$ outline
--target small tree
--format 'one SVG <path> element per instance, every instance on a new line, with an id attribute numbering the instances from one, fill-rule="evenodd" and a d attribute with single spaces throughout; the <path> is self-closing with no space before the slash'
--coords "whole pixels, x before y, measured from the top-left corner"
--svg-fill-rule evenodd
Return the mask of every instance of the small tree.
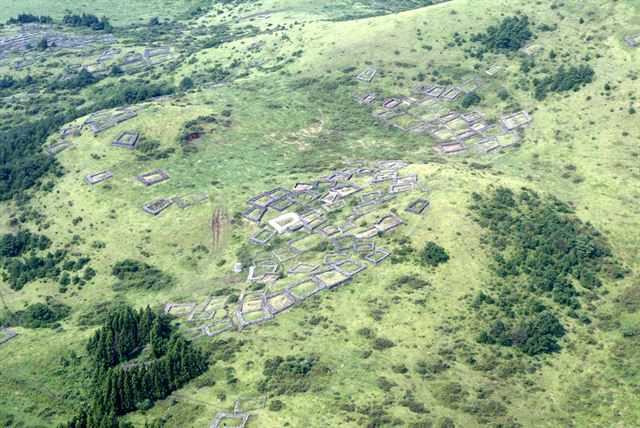
<path id="1" fill-rule="evenodd" d="M 186 91 L 193 88 L 194 87 L 194 83 L 192 79 L 188 76 L 185 76 L 180 82 L 179 86 L 181 91 Z"/>
<path id="2" fill-rule="evenodd" d="M 36 46 L 38 50 L 43 51 L 47 50 L 49 46 L 48 41 L 46 37 L 43 37 L 37 44 L 37 46 Z"/>
<path id="3" fill-rule="evenodd" d="M 421 251 L 419 256 L 421 264 L 427 266 L 432 266 L 434 267 L 446 262 L 449 260 L 449 256 L 446 252 L 444 248 L 432 241 L 429 241 Z"/>

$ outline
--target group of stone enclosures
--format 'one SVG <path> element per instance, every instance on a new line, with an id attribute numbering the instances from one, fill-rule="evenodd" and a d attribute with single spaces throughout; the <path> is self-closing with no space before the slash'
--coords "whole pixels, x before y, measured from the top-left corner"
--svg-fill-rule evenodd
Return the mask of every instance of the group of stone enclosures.
<path id="1" fill-rule="evenodd" d="M 143 109 L 144 105 L 137 105 L 107 110 L 103 110 L 92 113 L 82 124 L 65 127 L 60 132 L 61 139 L 50 144 L 44 148 L 52 156 L 56 156 L 66 150 L 75 148 L 75 146 L 68 138 L 79 135 L 83 129 L 89 129 L 94 136 L 102 132 L 128 120 L 137 117 L 137 111 Z M 207 195 L 201 192 L 192 192 L 187 194 L 156 199 L 143 206 L 144 211 L 154 217 L 175 203 L 181 209 L 204 202 L 208 199 Z M 135 177 L 144 186 L 152 186 L 170 179 L 169 173 L 161 169 L 157 169 L 139 174 Z M 140 136 L 138 131 L 123 131 L 110 143 L 114 147 L 133 149 Z M 86 181 L 91 185 L 95 185 L 107 181 L 115 176 L 110 170 L 105 168 L 85 176 Z"/>
<path id="2" fill-rule="evenodd" d="M 75 145 L 68 138 L 80 135 L 83 129 L 88 129 L 92 132 L 94 136 L 117 125 L 133 118 L 137 117 L 137 111 L 143 108 L 143 106 L 131 106 L 108 110 L 102 110 L 92 113 L 82 124 L 69 126 L 64 128 L 60 131 L 60 136 L 61 140 L 53 142 L 44 148 L 50 156 L 56 156 L 66 150 L 74 149 Z M 122 131 L 112 143 L 113 146 L 122 147 L 132 149 L 139 137 L 139 133 L 135 131 Z M 87 177 L 90 184 L 95 184 L 108 178 L 94 182 Z"/>
<path id="3" fill-rule="evenodd" d="M 194 325 L 186 330 L 187 337 L 212 336 L 239 328 L 246 327 L 269 320 L 319 292 L 333 289 L 350 281 L 367 268 L 379 264 L 391 255 L 391 251 L 379 246 L 378 238 L 403 224 L 397 209 L 390 205 L 401 206 L 408 215 L 422 215 L 430 204 L 426 198 L 410 196 L 413 191 L 427 191 L 418 180 L 418 175 L 400 173 L 408 165 L 401 161 L 387 161 L 369 165 L 359 161 L 350 163 L 347 168 L 310 182 L 298 182 L 290 188 L 278 187 L 262 193 L 247 200 L 248 208 L 241 216 L 257 226 L 256 230 L 249 239 L 253 262 L 244 266 L 239 263 L 233 268 L 236 273 L 246 271 L 247 288 L 240 296 L 234 309 L 229 311 L 227 296 L 210 296 L 202 303 L 191 302 L 169 303 L 165 306 L 165 313 L 186 317 L 186 323 Z"/>
<path id="4" fill-rule="evenodd" d="M 60 78 L 60 82 L 73 77 L 73 72 L 82 69 L 86 70 L 97 76 L 106 74 L 110 69 L 111 66 L 116 65 L 123 73 L 131 73 L 142 70 L 147 67 L 154 67 L 174 59 L 176 56 L 173 48 L 169 46 L 159 46 L 155 47 L 147 47 L 142 53 L 133 51 L 129 51 L 123 54 L 120 48 L 107 49 L 98 56 L 95 61 L 87 64 L 74 63 L 67 65 L 67 73 Z"/>
<path id="5" fill-rule="evenodd" d="M 24 70 L 39 61 L 55 55 L 62 50 L 69 52 L 78 52 L 78 56 L 83 58 L 91 56 L 98 49 L 102 50 L 97 57 L 89 62 L 71 62 L 67 64 L 65 72 L 58 80 L 62 82 L 74 77 L 79 70 L 85 70 L 96 76 L 108 74 L 111 66 L 116 65 L 123 73 L 131 73 L 160 65 L 176 58 L 177 56 L 174 48 L 170 46 L 148 46 L 141 52 L 130 50 L 123 52 L 122 48 L 111 47 L 118 42 L 112 34 L 66 34 L 60 31 L 54 31 L 51 24 L 26 24 L 17 27 L 18 31 L 14 34 L 0 37 L 0 67 L 10 66 L 17 71 Z M 37 51 L 33 50 L 42 40 L 46 40 L 48 46 L 47 50 Z"/>
<path id="6" fill-rule="evenodd" d="M 10 65 L 17 70 L 21 70 L 33 64 L 38 60 L 52 54 L 49 50 L 42 52 L 33 52 L 32 47 L 37 45 L 42 39 L 46 39 L 49 46 L 59 49 L 76 49 L 80 50 L 91 49 L 97 46 L 107 47 L 117 42 L 115 37 L 111 34 L 67 35 L 56 31 L 52 31 L 51 25 L 35 24 L 27 24 L 19 27 L 16 34 L 4 37 L 0 37 L 0 67 Z M 17 54 L 18 56 L 11 65 L 7 60 L 3 61 L 1 60 L 8 58 L 10 54 Z"/>
<path id="7" fill-rule="evenodd" d="M 499 124 L 491 125 L 485 121 L 485 114 L 477 110 L 468 111 L 462 113 L 451 109 L 446 105 L 462 96 L 478 89 L 482 82 L 477 79 L 470 79 L 458 85 L 451 86 L 421 82 L 411 90 L 411 96 L 386 97 L 382 98 L 374 93 L 362 93 L 357 100 L 364 105 L 372 105 L 379 100 L 378 106 L 372 110 L 374 116 L 401 130 L 421 135 L 429 135 L 441 141 L 436 150 L 443 155 L 448 155 L 466 152 L 470 146 L 475 146 L 478 152 L 485 154 L 520 144 L 520 136 L 518 129 L 531 122 L 531 117 L 525 110 L 502 116 Z M 372 80 L 361 77 L 364 75 L 373 77 L 376 73 L 367 72 L 368 68 L 357 79 L 367 83 Z M 493 76 L 499 71 L 499 67 L 493 67 L 486 72 Z"/>

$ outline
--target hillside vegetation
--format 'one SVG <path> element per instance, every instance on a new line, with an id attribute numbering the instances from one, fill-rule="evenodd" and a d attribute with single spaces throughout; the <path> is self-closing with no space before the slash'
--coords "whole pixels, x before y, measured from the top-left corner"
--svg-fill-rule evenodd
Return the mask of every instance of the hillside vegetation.
<path id="1" fill-rule="evenodd" d="M 227 427 L 247 416 L 247 427 L 481 427 L 636 426 L 640 416 L 640 278 L 640 247 L 638 86 L 640 51 L 624 39 L 640 32 L 640 4 L 633 0 L 579 2 L 506 0 L 227 1 L 173 0 L 94 2 L 30 0 L 8 4 L 0 13 L 0 38 L 21 46 L 0 56 L 0 424 L 18 427 L 208 427 L 216 417 Z M 274 225 L 287 213 L 300 222 L 281 234 Z M 376 70 L 369 84 L 357 78 L 369 67 Z"/>

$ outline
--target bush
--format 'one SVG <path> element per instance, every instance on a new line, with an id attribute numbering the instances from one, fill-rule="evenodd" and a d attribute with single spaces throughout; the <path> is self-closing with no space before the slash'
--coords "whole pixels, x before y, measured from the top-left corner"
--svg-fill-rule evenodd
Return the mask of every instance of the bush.
<path id="1" fill-rule="evenodd" d="M 420 262 L 422 265 L 435 267 L 439 265 L 448 261 L 449 257 L 444 248 L 432 241 L 429 241 L 425 246 L 420 253 L 419 257 Z"/>
<path id="2" fill-rule="evenodd" d="M 394 342 L 390 340 L 385 338 L 380 337 L 375 339 L 374 338 L 373 344 L 373 346 L 372 344 L 374 350 L 384 350 L 395 346 Z"/>
<path id="3" fill-rule="evenodd" d="M 194 87 L 194 83 L 192 79 L 190 77 L 186 76 L 180 81 L 179 87 L 181 91 L 186 91 L 193 88 Z"/>
<path id="4" fill-rule="evenodd" d="M 276 412 L 280 410 L 284 407 L 284 403 L 280 400 L 274 399 L 276 400 L 271 400 L 268 406 L 268 408 L 271 412 L 272 411 Z"/>

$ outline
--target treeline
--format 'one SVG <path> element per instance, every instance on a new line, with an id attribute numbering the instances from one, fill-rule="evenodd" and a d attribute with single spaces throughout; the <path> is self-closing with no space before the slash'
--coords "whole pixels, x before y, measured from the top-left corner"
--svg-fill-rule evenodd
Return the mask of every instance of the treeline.
<path id="1" fill-rule="evenodd" d="M 471 208 L 475 214 L 475 219 L 486 232 L 483 241 L 487 242 L 494 252 L 493 261 L 490 267 L 495 279 L 490 283 L 488 288 L 477 296 L 473 305 L 481 319 L 485 320 L 487 326 L 477 338 L 480 343 L 497 344 L 514 347 L 529 355 L 552 352 L 559 349 L 558 340 L 566 331 L 560 321 L 562 312 L 585 323 L 591 322 L 588 316 L 581 312 L 581 294 L 594 293 L 602 284 L 600 277 L 606 272 L 613 278 L 621 277 L 625 272 L 611 259 L 611 251 L 604 238 L 589 224 L 585 224 L 575 217 L 567 205 L 552 197 L 544 198 L 526 189 L 515 195 L 510 189 L 500 187 L 483 196 L 477 193 L 473 194 L 474 202 Z M 578 282 L 585 292 L 576 289 L 573 282 Z"/>
<path id="2" fill-rule="evenodd" d="M 8 25 L 23 24 L 37 23 L 44 24 L 49 24 L 53 22 L 51 16 L 38 16 L 28 13 L 22 13 L 24 14 L 19 14 L 17 18 L 10 18 L 7 22 Z"/>
<path id="3" fill-rule="evenodd" d="M 184 339 L 170 324 L 170 317 L 154 313 L 149 307 L 136 311 L 129 307 L 125 307 L 110 313 L 103 325 L 88 342 L 87 347 L 93 377 L 88 406 L 84 406 L 72 420 L 61 427 L 76 428 L 129 426 L 119 422 L 117 417 L 131 411 L 150 408 L 155 400 L 165 398 L 172 392 L 207 370 L 208 362 L 204 354 Z M 151 352 L 147 360 L 135 359 L 145 347 L 151 347 Z"/>
<path id="4" fill-rule="evenodd" d="M 97 16 L 90 14 L 85 13 L 79 14 L 75 14 L 69 11 L 65 15 L 62 20 L 63 24 L 76 27 L 85 27 L 90 28 L 94 30 L 100 31 L 111 32 L 113 29 L 107 17 L 98 18 Z"/>
<path id="5" fill-rule="evenodd" d="M 516 51 L 523 47 L 531 38 L 533 34 L 530 29 L 530 22 L 528 16 L 525 15 L 521 17 L 515 16 L 504 18 L 498 26 L 489 26 L 484 33 L 475 34 L 471 37 L 471 41 L 482 43 L 483 48 L 478 51 L 479 57 L 486 51 L 498 52 L 501 51 Z"/>
<path id="6" fill-rule="evenodd" d="M 76 27 L 85 27 L 100 31 L 111 32 L 113 28 L 108 18 L 104 16 L 100 18 L 94 15 L 85 13 L 80 14 L 72 13 L 71 11 L 67 11 L 62 20 L 63 24 Z M 8 25 L 38 23 L 43 24 L 50 24 L 54 22 L 51 16 L 38 16 L 28 13 L 22 13 L 24 14 L 19 14 L 17 18 L 10 18 L 7 22 Z"/>
<path id="7" fill-rule="evenodd" d="M 566 69 L 563 65 L 553 74 L 542 79 L 534 78 L 533 83 L 535 91 L 535 98 L 539 100 L 544 99 L 549 92 L 555 92 L 578 91 L 582 86 L 592 82 L 594 78 L 595 74 L 594 70 L 588 65 L 581 65 L 579 66 L 572 66 Z"/>

